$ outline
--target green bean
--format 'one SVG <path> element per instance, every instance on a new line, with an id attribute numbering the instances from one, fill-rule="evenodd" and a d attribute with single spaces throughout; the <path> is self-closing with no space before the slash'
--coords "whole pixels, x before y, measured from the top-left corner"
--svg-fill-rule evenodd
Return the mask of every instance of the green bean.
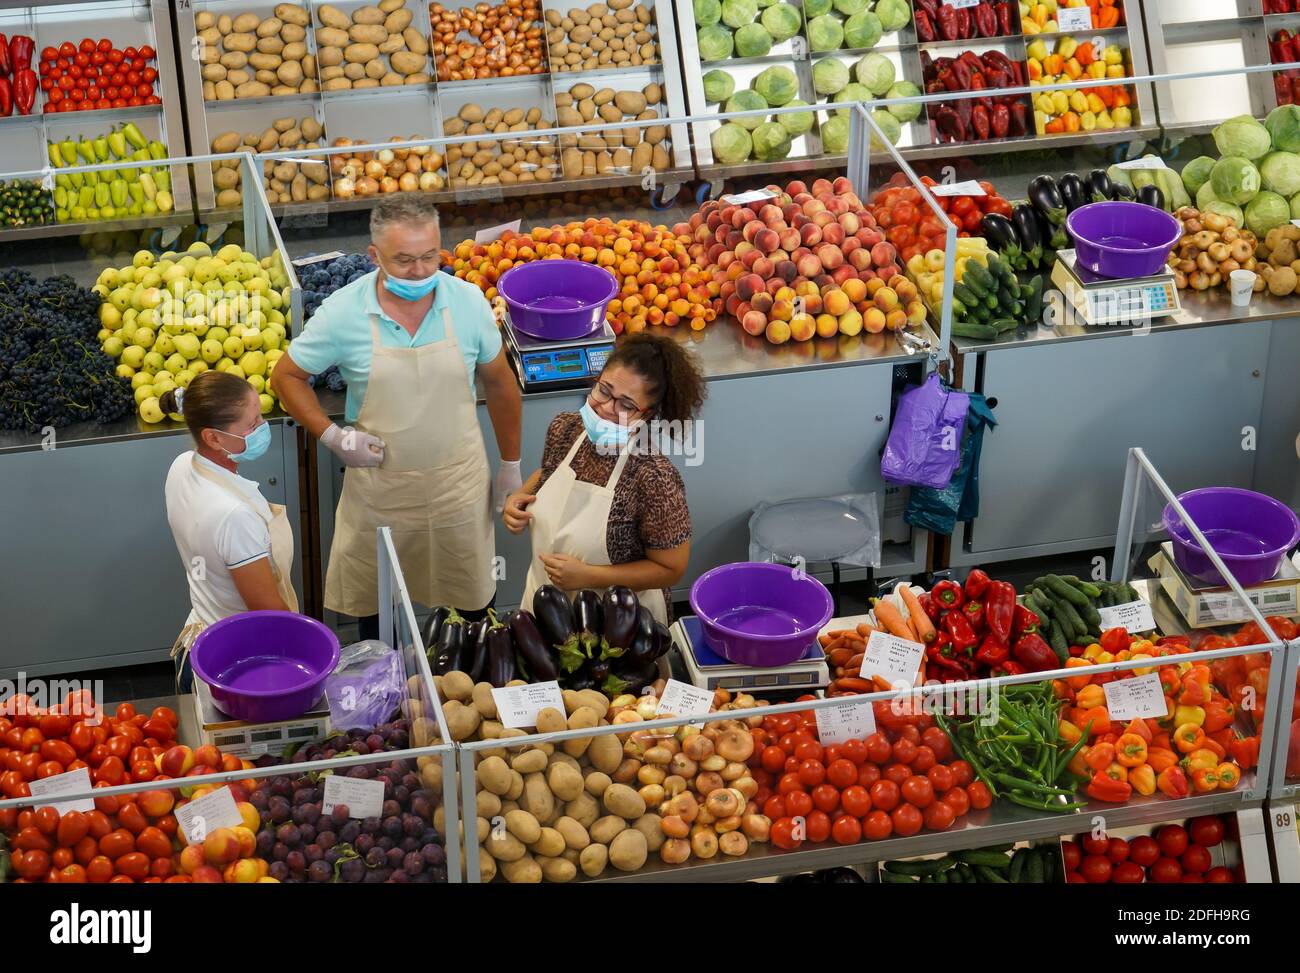
<path id="1" fill-rule="evenodd" d="M 1072 813 L 1087 806 L 1085 803 L 1078 803 L 1060 804 L 1050 800 L 1032 799 L 1010 791 L 1004 796 L 1012 802 L 1025 807 L 1055 813 Z"/>
<path id="2" fill-rule="evenodd" d="M 1063 796 L 1068 796 L 1071 792 L 1063 789 L 1049 786 L 1026 779 L 999 772 L 995 774 L 996 779 L 1013 789 L 1029 791 L 1037 794 Z"/>

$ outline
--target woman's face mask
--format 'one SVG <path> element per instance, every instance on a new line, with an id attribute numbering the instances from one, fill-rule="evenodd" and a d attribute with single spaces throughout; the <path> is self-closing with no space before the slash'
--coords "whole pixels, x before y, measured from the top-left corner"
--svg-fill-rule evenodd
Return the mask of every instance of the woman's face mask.
<path id="1" fill-rule="evenodd" d="M 237 463 L 253 462 L 263 456 L 268 450 L 271 441 L 270 424 L 263 420 L 246 435 L 242 437 L 222 430 L 216 430 L 220 435 L 228 438 L 241 440 L 244 445 L 242 451 L 238 452 L 227 451 L 228 457 Z"/>

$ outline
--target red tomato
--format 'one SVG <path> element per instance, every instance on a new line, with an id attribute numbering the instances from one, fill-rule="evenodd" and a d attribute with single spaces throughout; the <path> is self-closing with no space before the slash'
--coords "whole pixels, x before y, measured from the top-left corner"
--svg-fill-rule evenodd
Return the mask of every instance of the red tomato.
<path id="1" fill-rule="evenodd" d="M 782 734 L 778 740 L 778 744 L 787 756 L 794 756 L 799 742 L 792 730 Z"/>
<path id="2" fill-rule="evenodd" d="M 1169 857 L 1162 857 L 1153 864 L 1150 869 L 1151 880 L 1158 883 L 1177 883 L 1181 880 L 1183 873 L 1182 865 L 1176 859 Z"/>
<path id="3" fill-rule="evenodd" d="M 979 811 L 993 803 L 993 794 L 981 779 L 970 783 L 966 788 L 966 793 L 970 798 L 970 806 Z"/>
<path id="4" fill-rule="evenodd" d="M 952 807 L 956 817 L 960 818 L 968 812 L 970 807 L 970 799 L 966 790 L 961 787 L 954 786 L 942 794 L 940 800 Z"/>
<path id="5" fill-rule="evenodd" d="M 50 760 L 41 762 L 37 769 L 37 779 L 44 779 L 59 775 L 65 772 L 65 766 L 57 761 Z"/>
<path id="6" fill-rule="evenodd" d="M 174 871 L 173 860 L 169 857 L 160 857 L 152 860 L 150 867 L 150 881 L 162 880 L 171 876 Z"/>
<path id="7" fill-rule="evenodd" d="M 135 94 L 138 99 L 143 99 L 153 94 L 152 85 L 146 84 L 140 84 L 135 86 Z"/>
<path id="8" fill-rule="evenodd" d="M 866 743 L 862 740 L 852 739 L 844 743 L 841 747 L 841 756 L 858 766 L 865 764 L 868 758 L 868 752 Z"/>
<path id="9" fill-rule="evenodd" d="M 841 794 L 832 784 L 822 784 L 815 787 L 812 793 L 813 802 L 817 809 L 827 814 L 834 812 L 839 807 L 841 800 Z"/>
<path id="10" fill-rule="evenodd" d="M 898 735 L 901 739 L 905 739 L 919 746 L 921 741 L 921 734 L 919 729 L 915 726 L 911 724 L 906 724 L 898 731 Z"/>
<path id="11" fill-rule="evenodd" d="M 119 875 L 125 875 L 136 880 L 142 880 L 149 876 L 150 859 L 144 854 L 139 852 L 132 852 L 114 860 L 114 866 Z"/>
<path id="12" fill-rule="evenodd" d="M 867 749 L 868 759 L 875 764 L 884 764 L 889 761 L 892 754 L 892 747 L 887 736 L 883 733 L 878 731 L 869 736 L 865 742 Z"/>
<path id="13" fill-rule="evenodd" d="M 71 728 L 68 738 L 68 742 L 79 755 L 87 753 L 94 745 L 93 735 L 90 728 L 83 722 L 79 722 Z"/>
<path id="14" fill-rule="evenodd" d="M 40 753 L 48 761 L 54 761 L 64 765 L 68 764 L 77 758 L 77 752 L 70 744 L 61 739 L 47 739 L 41 744 Z"/>
<path id="15" fill-rule="evenodd" d="M 794 816 L 806 817 L 812 812 L 814 805 L 811 797 L 806 791 L 794 791 L 785 795 L 785 801 L 789 815 Z"/>
<path id="16" fill-rule="evenodd" d="M 121 806 L 118 813 L 118 818 L 121 825 L 133 834 L 138 835 L 148 826 L 148 822 L 137 804 L 133 801 L 129 801 Z"/>
<path id="17" fill-rule="evenodd" d="M 822 763 L 828 767 L 842 756 L 840 744 L 833 744 L 824 748 L 823 755 L 821 759 Z"/>
<path id="18" fill-rule="evenodd" d="M 764 769 L 774 774 L 782 773 L 787 753 L 779 746 L 767 746 L 761 752 L 761 764 Z"/>
<path id="19" fill-rule="evenodd" d="M 1073 841 L 1066 841 L 1061 844 L 1063 859 L 1067 872 L 1073 872 L 1077 870 L 1082 859 L 1082 853 L 1079 845 Z"/>
<path id="20" fill-rule="evenodd" d="M 895 761 L 905 764 L 910 764 L 916 759 L 918 747 L 913 741 L 909 740 L 905 737 L 901 737 L 892 747 L 892 755 Z"/>
<path id="21" fill-rule="evenodd" d="M 1205 874 L 1212 866 L 1212 859 L 1208 849 L 1198 844 L 1191 844 L 1180 858 L 1180 863 L 1185 872 L 1195 874 Z"/>
<path id="22" fill-rule="evenodd" d="M 864 836 L 869 840 L 881 840 L 891 836 L 893 829 L 893 822 L 889 814 L 882 810 L 873 810 L 863 819 L 862 828 Z"/>
<path id="23" fill-rule="evenodd" d="M 1224 826 L 1222 820 L 1217 816 L 1211 815 L 1191 819 L 1188 823 L 1188 828 L 1191 841 L 1208 848 L 1213 847 L 1222 842 L 1224 835 Z"/>
<path id="24" fill-rule="evenodd" d="M 76 810 L 70 810 L 59 819 L 56 830 L 57 838 L 59 844 L 70 848 L 86 837 L 89 831 L 89 822 L 84 813 Z"/>
<path id="25" fill-rule="evenodd" d="M 952 762 L 948 765 L 954 776 L 954 785 L 960 787 L 965 787 L 969 785 L 974 778 L 973 772 L 969 763 L 963 760 L 958 760 Z"/>
<path id="26" fill-rule="evenodd" d="M 115 712 L 115 718 L 119 721 L 128 721 L 136 715 L 136 711 L 134 705 L 129 702 L 123 702 L 118 705 Z"/>
<path id="27" fill-rule="evenodd" d="M 780 818 L 787 816 L 787 807 L 786 809 L 784 798 L 780 796 L 772 796 L 763 803 L 763 814 L 771 820 L 775 821 Z"/>
<path id="28" fill-rule="evenodd" d="M 1120 838 L 1109 838 L 1106 855 L 1112 862 L 1117 863 L 1126 861 L 1130 855 L 1130 848 L 1128 842 Z"/>
<path id="29" fill-rule="evenodd" d="M 783 765 L 783 772 L 787 774 L 793 774 L 797 775 L 801 763 L 796 756 L 787 756 Z"/>
<path id="30" fill-rule="evenodd" d="M 858 777 L 858 784 L 864 788 L 868 788 L 882 777 L 879 765 L 869 762 L 864 764 L 859 768 Z"/>
<path id="31" fill-rule="evenodd" d="M 802 786 L 797 775 L 793 773 L 785 773 L 780 778 L 777 785 L 777 791 L 778 795 L 784 795 L 801 790 Z"/>
<path id="32" fill-rule="evenodd" d="M 869 792 L 865 787 L 855 784 L 845 789 L 840 796 L 840 802 L 844 810 L 850 815 L 860 818 L 867 814 L 872 808 L 872 802 Z"/>
<path id="33" fill-rule="evenodd" d="M 937 760 L 941 762 L 946 762 L 952 754 L 951 743 L 945 732 L 936 727 L 931 727 L 923 732 L 921 742 L 933 751 Z"/>
<path id="34" fill-rule="evenodd" d="M 885 811 L 891 811 L 898 805 L 901 792 L 898 784 L 888 779 L 882 779 L 873 784 L 868 792 L 873 807 Z"/>
<path id="35" fill-rule="evenodd" d="M 74 884 L 85 884 L 87 881 L 87 875 L 85 869 L 79 864 L 69 864 L 59 872 L 59 883 Z"/>
<path id="36" fill-rule="evenodd" d="M 135 850 L 135 841 L 134 836 L 131 832 L 120 828 L 100 839 L 99 844 L 100 852 L 115 862 L 119 857 Z"/>
<path id="37" fill-rule="evenodd" d="M 1222 866 L 1218 866 L 1209 870 L 1204 876 L 1206 884 L 1231 884 L 1236 881 L 1232 873 L 1228 868 Z"/>
<path id="38" fill-rule="evenodd" d="M 58 51 L 56 48 L 47 46 L 42 49 L 40 55 L 40 61 L 52 61 L 57 59 L 58 55 Z"/>
<path id="39" fill-rule="evenodd" d="M 790 818 L 786 817 L 777 820 L 773 823 L 770 830 L 769 839 L 774 846 L 786 850 L 792 850 L 798 848 L 803 841 L 794 839 L 794 829 L 793 822 Z"/>
<path id="40" fill-rule="evenodd" d="M 1107 855 L 1109 848 L 1109 842 L 1107 838 L 1089 835 L 1082 838 L 1081 844 L 1085 853 L 1089 855 Z"/>
<path id="41" fill-rule="evenodd" d="M 895 808 L 890 815 L 893 826 L 894 832 L 903 837 L 914 835 L 922 829 L 924 822 L 922 812 L 916 807 L 909 803 L 904 803 Z"/>
<path id="42" fill-rule="evenodd" d="M 948 804 L 942 801 L 935 801 L 924 809 L 923 820 L 926 828 L 936 831 L 941 831 L 951 827 L 956 818 L 953 808 Z"/>
<path id="43" fill-rule="evenodd" d="M 936 793 L 944 793 L 953 787 L 955 783 L 951 770 L 943 764 L 936 764 L 925 773 Z"/>
<path id="44" fill-rule="evenodd" d="M 1142 867 L 1148 867 L 1154 864 L 1160 856 L 1160 848 L 1156 840 L 1149 836 L 1144 835 L 1134 838 L 1129 842 L 1130 852 L 1130 860 Z"/>
<path id="45" fill-rule="evenodd" d="M 798 772 L 798 779 L 804 787 L 812 788 L 823 783 L 826 778 L 826 768 L 818 759 L 805 759 L 801 762 Z"/>
<path id="46" fill-rule="evenodd" d="M 832 828 L 832 837 L 835 842 L 842 845 L 854 844 L 862 839 L 862 826 L 856 817 L 847 814 L 834 821 Z"/>
<path id="47" fill-rule="evenodd" d="M 120 733 L 113 736 L 108 740 L 107 749 L 110 756 L 117 757 L 124 761 L 129 755 L 133 744 L 131 738 L 123 733 Z"/>
<path id="48" fill-rule="evenodd" d="M 806 817 L 805 830 L 807 840 L 817 843 L 825 841 L 831 836 L 832 825 L 830 817 L 826 812 L 819 810 L 814 810 Z"/>
<path id="49" fill-rule="evenodd" d="M 71 42 L 64 41 L 59 48 L 59 54 L 64 58 L 69 58 L 75 56 L 77 49 Z"/>
<path id="50" fill-rule="evenodd" d="M 1165 825 L 1158 830 L 1155 837 L 1162 855 L 1169 858 L 1179 858 L 1188 847 L 1188 835 L 1186 829 L 1179 825 Z"/>
<path id="51" fill-rule="evenodd" d="M 112 755 L 105 758 L 93 775 L 96 782 L 105 782 L 112 787 L 126 782 L 126 772 L 121 756 Z M 129 745 L 126 750 L 129 752 Z"/>
<path id="52" fill-rule="evenodd" d="M 935 766 L 937 761 L 934 752 L 927 746 L 921 745 L 917 747 L 916 757 L 911 761 L 911 766 L 914 772 L 922 775 Z"/>
<path id="53" fill-rule="evenodd" d="M 1111 882 L 1115 884 L 1142 884 L 1145 879 L 1145 874 L 1143 869 L 1131 861 L 1123 861 L 1115 864 L 1112 873 Z"/>
<path id="54" fill-rule="evenodd" d="M 152 84 L 158 77 L 158 72 L 153 67 L 146 67 L 140 72 L 143 80 L 146 83 Z"/>
<path id="55" fill-rule="evenodd" d="M 858 778 L 858 767 L 848 759 L 842 757 L 828 764 L 826 771 L 826 779 L 837 788 L 843 789 L 857 782 Z"/>
<path id="56" fill-rule="evenodd" d="M 153 47 L 149 45 L 140 46 L 138 53 L 140 57 L 146 60 L 151 60 L 156 57 L 156 53 Z"/>
<path id="57" fill-rule="evenodd" d="M 908 765 L 900 763 L 894 763 L 886 767 L 882 775 L 884 779 L 891 780 L 900 786 L 907 779 L 912 776 L 912 770 Z"/>
<path id="58" fill-rule="evenodd" d="M 44 835 L 54 835 L 58 828 L 60 818 L 58 812 L 51 805 L 36 809 L 34 823 L 39 832 Z"/>
<path id="59" fill-rule="evenodd" d="M 929 807 L 934 801 L 934 788 L 929 779 L 919 775 L 913 775 L 903 782 L 901 786 L 901 793 L 904 800 L 922 809 Z"/>
<path id="60" fill-rule="evenodd" d="M 803 761 L 814 761 L 819 762 L 822 760 L 824 751 L 820 743 L 813 741 L 799 743 L 794 752 L 794 756 Z"/>
<path id="61" fill-rule="evenodd" d="M 90 860 L 86 866 L 87 877 L 89 882 L 95 884 L 105 884 L 113 877 L 113 862 L 105 856 L 99 855 Z"/>
<path id="62" fill-rule="evenodd" d="M 1104 884 L 1110 881 L 1113 870 L 1113 866 L 1110 860 L 1102 855 L 1094 854 L 1089 854 L 1082 859 L 1079 871 L 1090 884 Z"/>
<path id="63" fill-rule="evenodd" d="M 792 732 L 798 725 L 797 718 L 792 714 L 775 714 L 764 718 L 764 726 L 769 732 L 778 738 L 783 735 Z"/>

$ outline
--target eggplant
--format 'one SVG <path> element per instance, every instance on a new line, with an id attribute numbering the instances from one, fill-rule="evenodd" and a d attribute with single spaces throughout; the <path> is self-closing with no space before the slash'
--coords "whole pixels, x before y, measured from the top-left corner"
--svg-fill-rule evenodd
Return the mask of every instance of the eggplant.
<path id="1" fill-rule="evenodd" d="M 1012 224 L 1017 237 L 1026 267 L 1038 267 L 1043 255 L 1043 245 L 1037 211 L 1029 204 L 1020 204 L 1013 208 Z"/>
<path id="2" fill-rule="evenodd" d="M 580 644 L 587 658 L 591 658 L 594 651 L 598 648 L 603 631 L 603 615 L 601 594 L 591 589 L 582 589 L 574 600 L 574 609 Z"/>
<path id="3" fill-rule="evenodd" d="M 488 609 L 488 619 L 479 623 L 474 639 L 471 665 L 468 671 L 471 678 L 475 684 L 486 679 L 488 671 L 489 656 L 487 636 L 490 630 L 497 622 L 494 610 Z"/>
<path id="4" fill-rule="evenodd" d="M 588 689 L 594 689 L 601 690 L 601 684 L 597 682 L 588 668 L 584 666 L 574 673 L 569 680 L 566 688 L 579 692 Z"/>
<path id="5" fill-rule="evenodd" d="M 1163 194 L 1157 186 L 1153 185 L 1147 185 L 1136 191 L 1136 202 L 1144 204 L 1162 210 L 1166 208 Z"/>
<path id="6" fill-rule="evenodd" d="M 422 634 L 423 642 L 426 648 L 426 652 L 432 657 L 434 648 L 438 641 L 439 635 L 444 624 L 450 613 L 450 608 L 441 606 L 434 609 L 427 620 Z"/>
<path id="7" fill-rule="evenodd" d="M 1060 178 L 1059 187 L 1068 214 L 1091 202 L 1091 189 L 1077 173 L 1067 173 Z"/>
<path id="8" fill-rule="evenodd" d="M 486 637 L 488 653 L 487 681 L 495 688 L 502 688 L 515 678 L 516 672 L 513 642 L 510 629 L 499 620 L 495 620 L 495 624 L 490 627 Z"/>
<path id="9" fill-rule="evenodd" d="M 821 882 L 828 884 L 864 884 L 865 880 L 857 871 L 849 867 L 838 867 L 825 870 L 817 873 Z"/>
<path id="10" fill-rule="evenodd" d="M 610 674 L 611 661 L 593 661 L 587 666 L 587 670 L 597 686 L 600 686 Z"/>
<path id="11" fill-rule="evenodd" d="M 1134 191 L 1131 186 L 1116 182 L 1112 182 L 1112 186 L 1114 193 L 1114 199 L 1119 200 L 1132 201 L 1134 198 Z"/>
<path id="12" fill-rule="evenodd" d="M 602 601 L 602 611 L 604 624 L 602 632 L 601 659 L 620 657 L 630 646 L 636 633 L 637 623 L 637 615 L 640 605 L 636 595 L 631 589 L 624 586 L 614 586 L 607 590 Z"/>
<path id="13" fill-rule="evenodd" d="M 1028 188 L 1028 199 L 1055 227 L 1063 224 L 1068 214 L 1057 182 L 1050 175 L 1039 175 L 1030 182 Z"/>
<path id="14" fill-rule="evenodd" d="M 652 662 L 657 658 L 658 641 L 652 627 L 648 634 L 638 630 L 624 657 L 631 662 L 642 664 Z"/>
<path id="15" fill-rule="evenodd" d="M 998 213 L 988 213 L 981 220 L 981 231 L 992 249 L 999 252 L 1012 266 L 1018 269 L 1023 268 L 1025 258 L 1015 228 L 1010 219 Z"/>
<path id="16" fill-rule="evenodd" d="M 544 641 L 558 653 L 560 667 L 566 672 L 573 672 L 588 658 L 579 647 L 579 639 L 575 624 L 573 609 L 568 597 L 561 589 L 552 585 L 543 585 L 537 589 L 532 600 L 533 614 Z"/>
<path id="17" fill-rule="evenodd" d="M 1087 181 L 1091 194 L 1092 201 L 1097 202 L 1107 201 L 1116 199 L 1117 184 L 1113 183 L 1105 169 L 1095 168 L 1089 172 Z"/>
<path id="18" fill-rule="evenodd" d="M 544 682 L 556 680 L 559 672 L 556 658 L 543 639 L 533 615 L 522 608 L 511 615 L 508 627 L 515 646 L 523 659 L 527 670 L 533 682 Z"/>
<path id="19" fill-rule="evenodd" d="M 435 675 L 443 675 L 459 667 L 463 659 L 466 623 L 453 607 L 441 628 L 433 653 Z"/>
<path id="20" fill-rule="evenodd" d="M 609 675 L 601 686 L 602 690 L 612 698 L 624 694 L 640 695 L 643 689 L 654 682 L 659 676 L 658 666 L 654 661 L 637 663 L 626 658 L 614 661 Z"/>
<path id="21" fill-rule="evenodd" d="M 467 623 L 465 630 L 460 656 L 453 668 L 469 674 L 471 673 L 476 660 L 478 644 L 484 628 L 488 623 L 484 620 L 475 620 Z"/>
<path id="22" fill-rule="evenodd" d="M 672 646 L 672 638 L 669 629 L 662 623 L 656 620 L 654 624 L 656 643 L 654 659 L 656 660 L 666 654 Z"/>

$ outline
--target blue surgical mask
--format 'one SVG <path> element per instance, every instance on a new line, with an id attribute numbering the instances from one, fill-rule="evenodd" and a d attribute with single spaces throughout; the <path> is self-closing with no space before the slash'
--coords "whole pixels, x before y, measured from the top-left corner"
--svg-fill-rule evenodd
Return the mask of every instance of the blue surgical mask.
<path id="1" fill-rule="evenodd" d="M 580 415 L 587 434 L 592 443 L 597 446 L 621 446 L 627 443 L 630 434 L 628 426 L 612 422 L 599 416 L 592 408 L 589 402 L 585 402 L 580 410 Z"/>
<path id="2" fill-rule="evenodd" d="M 439 271 L 419 280 L 414 280 L 395 277 L 385 269 L 384 286 L 390 293 L 399 298 L 410 301 L 418 300 L 428 295 L 435 287 Z"/>
<path id="3" fill-rule="evenodd" d="M 234 438 L 241 438 L 244 443 L 244 451 L 228 453 L 229 457 L 237 463 L 252 462 L 262 457 L 268 450 L 271 440 L 269 423 L 263 421 L 246 436 L 240 437 L 230 433 L 223 433 Z"/>

